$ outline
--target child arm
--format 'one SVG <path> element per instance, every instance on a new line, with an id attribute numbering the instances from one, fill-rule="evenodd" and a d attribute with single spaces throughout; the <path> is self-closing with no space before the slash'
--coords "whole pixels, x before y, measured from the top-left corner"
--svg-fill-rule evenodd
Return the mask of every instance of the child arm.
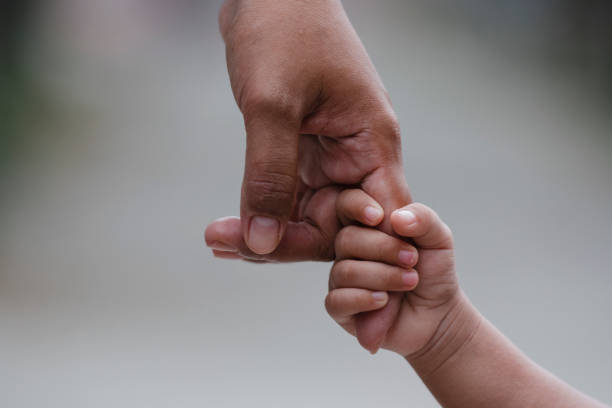
<path id="1" fill-rule="evenodd" d="M 336 252 L 339 257 L 330 274 L 330 290 L 327 301 L 328 312 L 351 333 L 350 320 L 360 312 L 382 307 L 388 299 L 384 292 L 403 291 L 404 295 L 400 312 L 382 346 L 404 356 L 442 406 L 450 408 L 513 407 L 563 408 L 568 407 L 605 407 L 603 405 L 576 390 L 530 360 L 490 323 L 479 312 L 469 301 L 458 285 L 454 268 L 454 254 L 452 232 L 434 211 L 422 204 L 414 203 L 393 212 L 390 218 L 394 233 L 412 242 L 368 228 L 366 209 L 377 206 L 364 192 L 340 194 L 337 204 L 338 215 L 344 224 L 358 222 L 340 232 L 336 244 Z M 398 256 L 401 250 L 419 251 L 411 263 L 402 265 Z M 404 281 L 415 270 L 419 275 Z"/>

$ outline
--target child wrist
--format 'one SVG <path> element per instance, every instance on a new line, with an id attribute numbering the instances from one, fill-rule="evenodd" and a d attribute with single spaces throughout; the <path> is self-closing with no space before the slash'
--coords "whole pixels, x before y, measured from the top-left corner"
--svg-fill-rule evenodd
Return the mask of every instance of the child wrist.
<path id="1" fill-rule="evenodd" d="M 444 368 L 449 362 L 458 358 L 462 351 L 472 341 L 482 322 L 483 318 L 470 302 L 461 289 L 452 301 L 447 312 L 433 335 L 426 345 L 418 351 L 405 357 L 422 379 L 433 375 Z"/>

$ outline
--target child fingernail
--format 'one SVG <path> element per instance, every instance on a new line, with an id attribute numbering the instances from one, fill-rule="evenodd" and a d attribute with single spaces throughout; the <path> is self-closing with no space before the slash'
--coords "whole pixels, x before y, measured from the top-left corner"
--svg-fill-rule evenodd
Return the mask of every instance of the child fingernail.
<path id="1" fill-rule="evenodd" d="M 403 265 L 412 266 L 414 265 L 415 258 L 415 254 L 411 251 L 407 250 L 400 250 L 398 254 L 398 258 L 399 262 L 403 264 Z"/>
<path id="2" fill-rule="evenodd" d="M 411 211 L 407 210 L 398 210 L 397 215 L 405 225 L 410 225 L 416 222 L 416 218 L 415 214 Z"/>
<path id="3" fill-rule="evenodd" d="M 371 206 L 367 206 L 364 210 L 364 215 L 367 221 L 371 223 L 375 223 L 379 221 L 382 216 L 382 210 L 378 208 Z"/>
<path id="4" fill-rule="evenodd" d="M 385 303 L 387 299 L 387 293 L 382 291 L 378 292 L 374 292 L 372 293 L 372 297 L 375 301 L 377 303 Z"/>
<path id="5" fill-rule="evenodd" d="M 407 287 L 415 287 L 418 281 L 418 274 L 414 271 L 406 271 L 402 273 L 402 283 Z"/>

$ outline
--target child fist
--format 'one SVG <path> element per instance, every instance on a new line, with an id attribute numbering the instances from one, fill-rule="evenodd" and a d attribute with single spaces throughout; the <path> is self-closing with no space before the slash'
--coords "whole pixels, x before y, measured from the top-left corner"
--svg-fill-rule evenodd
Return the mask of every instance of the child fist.
<path id="1" fill-rule="evenodd" d="M 397 237 L 386 234 L 370 227 L 379 224 L 383 217 L 382 210 L 378 203 L 361 190 L 345 190 L 339 196 L 337 202 L 338 217 L 345 226 L 337 235 L 335 244 L 336 260 L 330 273 L 329 290 L 325 303 L 327 311 L 336 322 L 351 334 L 357 335 L 355 322 L 360 313 L 379 309 L 385 306 L 389 299 L 388 292 L 402 292 L 400 311 L 381 344 L 368 350 L 373 353 L 380 347 L 394 351 L 404 356 L 409 356 L 423 349 L 434 336 L 444 319 L 459 301 L 460 292 L 455 272 L 452 232 L 433 210 L 422 204 L 414 203 L 394 211 L 389 218 Z"/>

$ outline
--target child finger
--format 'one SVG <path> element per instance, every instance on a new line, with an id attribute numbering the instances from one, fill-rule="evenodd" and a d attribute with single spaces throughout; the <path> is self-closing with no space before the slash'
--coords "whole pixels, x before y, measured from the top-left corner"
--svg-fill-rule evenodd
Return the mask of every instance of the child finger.
<path id="1" fill-rule="evenodd" d="M 371 197 L 361 189 L 348 189 L 342 191 L 339 195 L 336 202 L 336 212 L 342 225 L 347 225 L 354 224 L 356 221 L 362 224 L 370 226 L 376 226 L 384 219 L 384 212 L 381 206 Z"/>
<path id="2" fill-rule="evenodd" d="M 333 319 L 342 319 L 346 317 L 354 315 L 358 313 L 380 309 L 387 304 L 389 298 L 388 293 L 356 288 L 341 288 L 330 291 L 327 295 L 325 301 L 325 306 L 328 313 Z"/>
<path id="3" fill-rule="evenodd" d="M 378 262 L 350 260 L 343 260 L 335 263 L 330 274 L 330 286 L 333 288 L 360 288 L 372 290 L 391 291 L 406 291 L 414 289 L 418 282 L 418 273 L 413 269 L 407 269 Z"/>
<path id="4" fill-rule="evenodd" d="M 391 224 L 395 232 L 400 236 L 412 238 L 415 243 L 418 247 L 429 249 L 453 249 L 453 240 L 452 233 L 450 229 L 431 208 L 419 203 L 414 203 L 396 210 L 392 213 L 390 218 Z"/>
<path id="5" fill-rule="evenodd" d="M 337 260 L 347 259 L 351 258 L 365 260 L 383 262 L 392 265 L 396 265 L 408 268 L 414 267 L 418 260 L 418 253 L 415 247 L 401 239 L 392 236 L 380 231 L 367 227 L 349 226 L 344 228 L 337 234 L 335 243 L 336 257 Z"/>

